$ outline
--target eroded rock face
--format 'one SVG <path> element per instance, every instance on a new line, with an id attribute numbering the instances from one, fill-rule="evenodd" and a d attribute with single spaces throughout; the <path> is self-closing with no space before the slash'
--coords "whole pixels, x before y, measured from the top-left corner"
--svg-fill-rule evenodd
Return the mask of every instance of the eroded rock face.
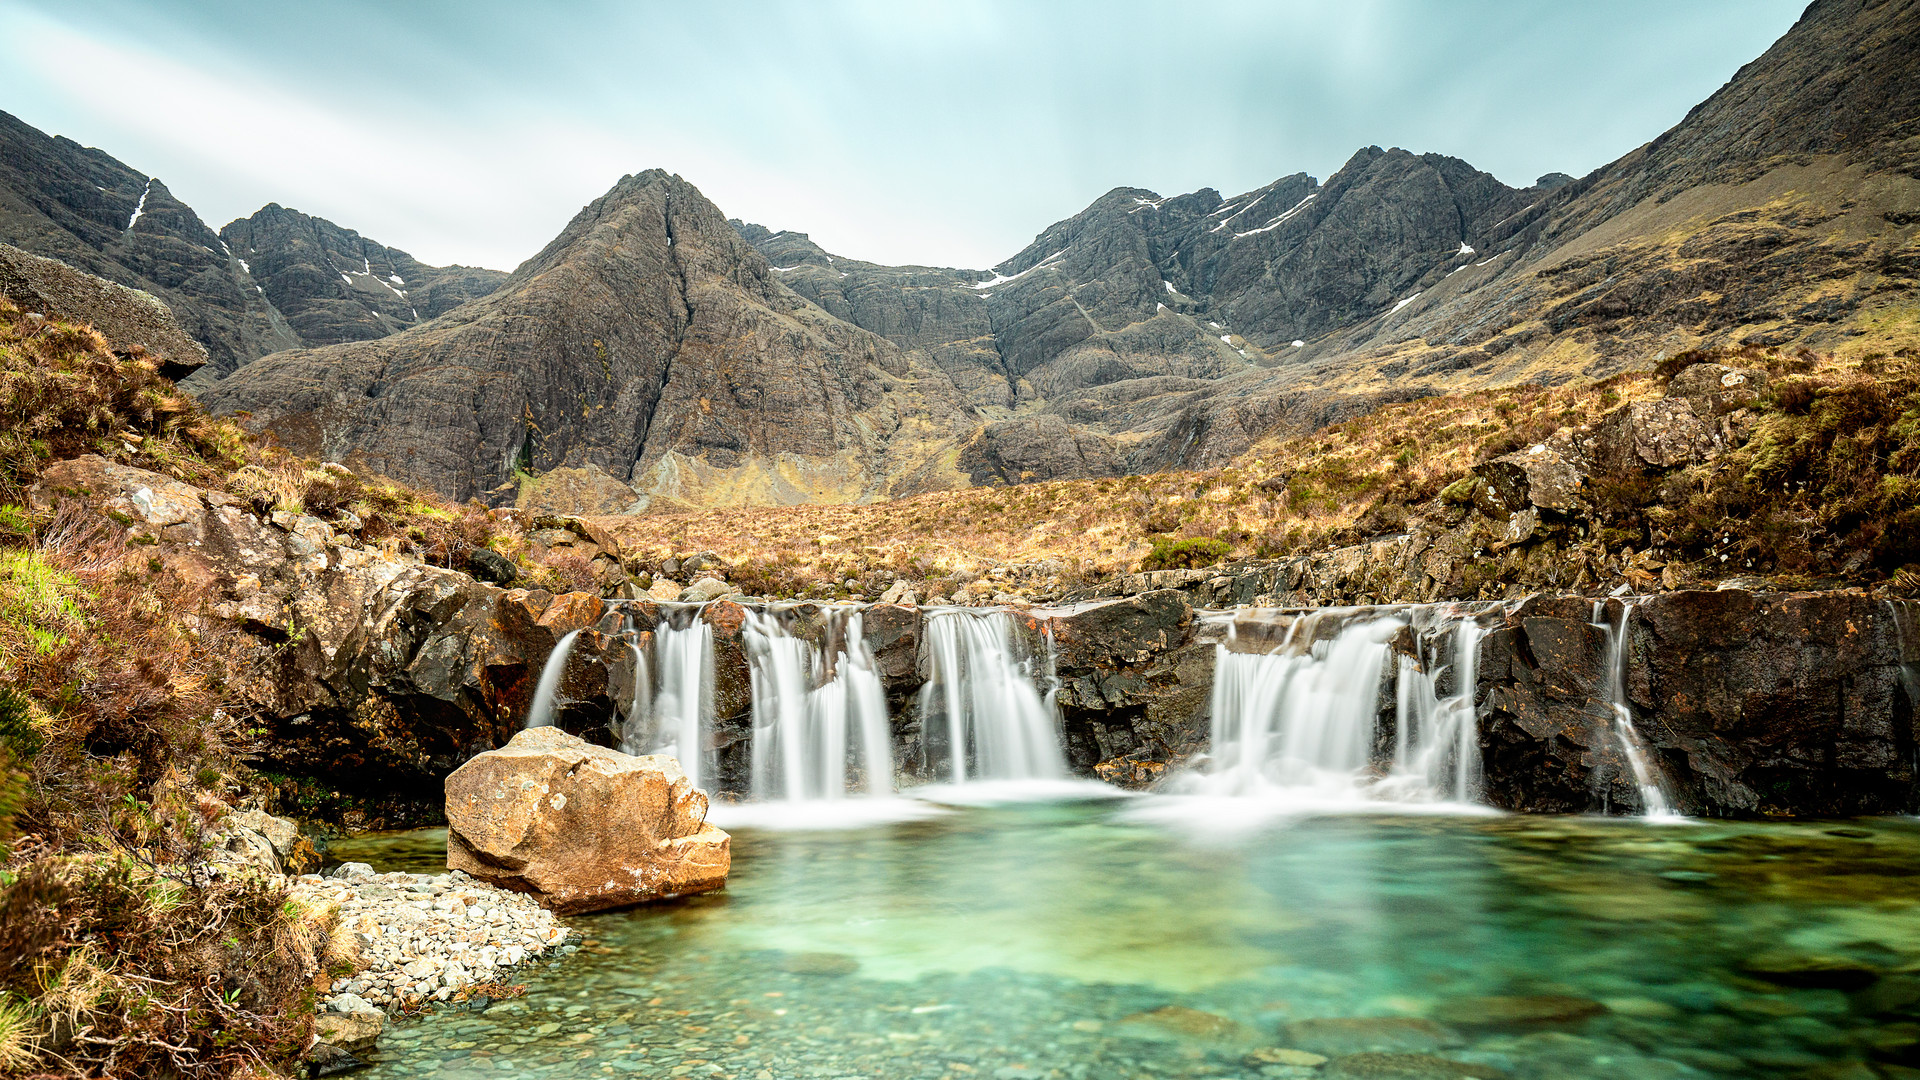
<path id="1" fill-rule="evenodd" d="M 723 885 L 730 865 L 730 837 L 706 822 L 707 796 L 692 787 L 676 761 L 665 756 L 634 757 L 587 743 L 554 727 L 522 730 L 504 748 L 477 755 L 447 778 L 448 866 L 497 885 L 530 893 L 549 909 L 565 914 L 604 910 L 668 897 L 710 891 Z"/>
<path id="2" fill-rule="evenodd" d="M 1180 760 L 1204 747 L 1208 734 L 1207 704 L 1215 658 L 1214 643 L 1197 632 L 1193 608 L 1180 591 L 1161 590 L 1090 605 L 1066 615 L 1047 618 L 1043 628 L 1052 636 L 1061 688 L 1056 700 L 1061 710 L 1069 765 L 1125 786 L 1145 786 L 1162 776 L 1167 763 Z"/>
<path id="3" fill-rule="evenodd" d="M 1860 814 L 1909 812 L 1916 804 L 1914 701 L 1903 680 L 1907 661 L 1894 607 L 1861 593 L 1765 594 L 1724 590 L 1665 593 L 1636 604 L 1627 625 L 1627 692 L 1636 727 L 1681 808 L 1693 814 Z M 1591 600 L 1542 598 L 1524 603 L 1481 643 L 1481 727 L 1489 798 L 1499 806 L 1539 811 L 1631 810 L 1639 806 L 1601 688 L 1607 634 L 1594 626 Z M 1615 600 L 1603 612 L 1603 621 L 1618 624 L 1621 604 Z"/>

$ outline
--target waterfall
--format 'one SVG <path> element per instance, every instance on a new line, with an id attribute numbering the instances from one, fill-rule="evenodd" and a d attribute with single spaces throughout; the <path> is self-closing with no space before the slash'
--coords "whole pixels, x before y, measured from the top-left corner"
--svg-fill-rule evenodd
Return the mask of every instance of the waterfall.
<path id="1" fill-rule="evenodd" d="M 542 669 L 526 719 L 525 727 L 530 728 L 553 725 L 556 702 L 560 684 L 564 677 L 567 661 L 580 631 L 574 630 L 564 635 L 557 643 Z"/>
<path id="2" fill-rule="evenodd" d="M 630 754 L 642 754 L 655 735 L 652 725 L 652 687 L 651 668 L 646 651 L 641 648 L 639 636 L 636 632 L 627 641 L 634 662 L 633 692 L 625 720 L 616 732 L 622 752 Z"/>
<path id="3" fill-rule="evenodd" d="M 1477 657 L 1486 609 L 1449 605 L 1321 610 L 1292 616 L 1278 645 L 1265 653 L 1240 651 L 1239 621 L 1228 622 L 1226 640 L 1216 646 L 1216 667 L 1211 698 L 1212 750 L 1201 772 L 1184 778 L 1185 791 L 1195 794 L 1338 803 L 1473 803 L 1480 797 L 1481 777 L 1475 702 Z M 1390 759 L 1378 747 L 1386 682 L 1392 679 L 1394 730 Z"/>
<path id="4" fill-rule="evenodd" d="M 1416 798 L 1425 795 L 1462 802 L 1478 801 L 1482 793 L 1476 703 L 1478 651 L 1486 629 L 1474 618 L 1450 618 L 1452 645 L 1451 660 L 1443 665 L 1431 650 L 1428 633 L 1415 636 L 1420 655 L 1399 657 L 1396 692 L 1396 729 L 1394 766 L 1390 781 L 1394 789 Z M 1451 679 L 1451 694 L 1439 693 L 1442 679 Z M 1422 609 L 1421 614 L 1431 614 L 1433 609 Z"/>
<path id="5" fill-rule="evenodd" d="M 1622 602 L 1618 626 L 1611 624 L 1605 620 L 1605 601 L 1595 601 L 1592 625 L 1606 633 L 1608 638 L 1604 691 L 1613 716 L 1612 730 L 1618 746 L 1627 761 L 1640 796 L 1643 817 L 1669 819 L 1678 817 L 1666 792 L 1662 778 L 1635 726 L 1625 687 L 1625 674 L 1627 662 L 1627 633 L 1634 606 L 1632 602 Z"/>
<path id="6" fill-rule="evenodd" d="M 654 745 L 649 752 L 675 757 L 695 788 L 708 788 L 716 775 L 707 748 L 714 715 L 714 671 L 712 627 L 699 617 L 698 607 L 670 612 L 663 610 L 663 619 L 654 632 L 655 669 L 658 681 L 653 701 Z M 672 625 L 684 620 L 685 626 Z"/>
<path id="7" fill-rule="evenodd" d="M 892 793 L 892 755 L 884 691 L 863 632 L 863 612 L 836 607 L 827 613 L 827 642 L 823 650 L 792 634 L 780 609 L 747 610 L 742 629 L 750 670 L 752 698 L 752 794 L 756 800 L 782 799 L 791 802 L 842 799 L 848 792 L 850 763 L 858 767 L 866 794 L 883 797 Z"/>
<path id="8" fill-rule="evenodd" d="M 1054 686 L 1044 698 L 1035 686 L 1036 670 L 1015 646 L 1009 613 L 998 610 L 978 611 L 951 609 L 930 613 L 924 624 L 932 670 L 921 700 L 929 761 L 945 752 L 944 778 L 957 785 L 973 780 L 1056 780 L 1066 778 L 1067 770 L 1052 702 Z M 934 744 L 934 732 L 944 732 L 944 748 Z"/>

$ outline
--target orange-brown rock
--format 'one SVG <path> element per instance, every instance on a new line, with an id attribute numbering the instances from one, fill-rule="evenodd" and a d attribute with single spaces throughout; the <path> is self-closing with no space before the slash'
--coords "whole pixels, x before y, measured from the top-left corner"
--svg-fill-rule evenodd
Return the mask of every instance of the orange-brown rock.
<path id="1" fill-rule="evenodd" d="M 675 760 L 664 756 L 635 757 L 596 746 L 553 727 L 522 730 L 504 748 L 477 755 L 447 778 L 448 867 L 503 887 L 527 892 L 551 910 L 571 915 L 721 888 L 730 866 L 730 836 L 705 822 L 707 797 L 690 783 Z"/>

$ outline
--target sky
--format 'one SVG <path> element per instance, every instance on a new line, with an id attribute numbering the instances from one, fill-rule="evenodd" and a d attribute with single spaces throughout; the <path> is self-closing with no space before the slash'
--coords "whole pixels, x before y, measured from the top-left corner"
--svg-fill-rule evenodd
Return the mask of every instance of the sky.
<path id="1" fill-rule="evenodd" d="M 1174 194 L 1211 186 L 1230 196 L 1301 170 L 1325 180 L 1357 149 L 1371 144 L 1455 155 L 1517 187 L 1554 170 L 1580 176 L 1661 133 L 1777 39 L 1799 15 L 1805 0 L 1231 0 L 1209 3 L 1037 0 L 612 3 L 608 0 L 0 0 L 10 45 L 0 72 L 0 108 L 43 130 L 95 146 L 165 183 L 215 228 L 273 201 L 328 219 L 427 261 L 513 269 L 623 175 L 658 166 L 684 176 L 731 216 L 809 234 L 829 251 L 879 262 L 987 268 L 1013 255 L 1044 228 L 1120 185 Z"/>

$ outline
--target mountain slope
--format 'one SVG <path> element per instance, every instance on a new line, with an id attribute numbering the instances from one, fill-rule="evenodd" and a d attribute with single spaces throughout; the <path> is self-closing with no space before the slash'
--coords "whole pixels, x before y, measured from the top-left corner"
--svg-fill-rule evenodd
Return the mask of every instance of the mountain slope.
<path id="1" fill-rule="evenodd" d="M 624 178 L 491 295 L 387 338 L 277 354 L 247 367 L 207 392 L 203 400 L 217 412 L 249 411 L 254 425 L 309 453 L 364 462 L 381 472 L 463 498 L 491 491 L 521 471 L 592 464 L 654 496 L 705 502 L 855 501 L 960 482 L 939 456 L 973 427 L 951 385 L 918 356 L 830 316 L 783 287 L 765 261 L 691 184 L 657 170 Z"/>
<path id="2" fill-rule="evenodd" d="M 505 272 L 460 266 L 432 267 L 331 222 L 271 203 L 248 218 L 233 221 L 219 235 L 306 345 L 316 346 L 381 337 L 442 314 L 464 302 L 492 293 L 508 276 Z"/>
<path id="3" fill-rule="evenodd" d="M 496 271 L 462 267 L 432 268 L 333 224 L 271 204 L 248 219 L 232 222 L 218 235 L 159 180 L 144 175 L 102 152 L 40 131 L 0 111 L 0 241 L 157 296 L 209 354 L 209 364 L 188 385 L 201 387 L 272 351 L 386 335 L 491 291 L 506 275 Z M 392 275 L 410 284 L 390 289 Z"/>
<path id="4" fill-rule="evenodd" d="M 1695 348 L 1727 344 L 1806 347 L 1850 357 L 1920 348 L 1920 4 L 1912 0 L 1819 0 L 1776 44 L 1668 132 L 1588 176 L 1547 192 L 1493 227 L 1474 255 L 1394 309 L 1334 330 L 1302 349 L 1303 364 L 1197 395 L 1180 423 L 1189 445 L 1158 464 L 1206 465 L 1227 459 L 1247 445 L 1224 419 L 1250 409 L 1278 414 L 1306 388 L 1409 394 L 1607 376 Z"/>
<path id="5" fill-rule="evenodd" d="M 0 240 L 34 254 L 56 259 L 119 284 L 151 292 L 168 305 L 184 328 L 208 349 L 210 363 L 201 378 L 217 377 L 262 354 L 301 343 L 264 298 L 251 287 L 212 230 L 188 207 L 173 197 L 162 181 L 142 175 L 104 153 L 59 137 L 51 137 L 0 111 Z"/>

